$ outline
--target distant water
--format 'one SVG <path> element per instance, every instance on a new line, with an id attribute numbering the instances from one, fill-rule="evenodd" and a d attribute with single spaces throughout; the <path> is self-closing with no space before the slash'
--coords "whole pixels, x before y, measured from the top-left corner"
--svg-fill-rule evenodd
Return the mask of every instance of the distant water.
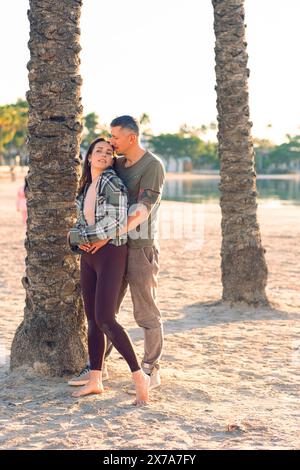
<path id="1" fill-rule="evenodd" d="M 168 200 L 199 203 L 218 200 L 220 195 L 218 187 L 219 179 L 201 180 L 183 180 L 166 181 L 163 194 L 163 199 Z M 258 198 L 262 200 L 269 200 L 292 203 L 295 204 L 300 204 L 300 179 L 257 179 L 257 184 Z"/>

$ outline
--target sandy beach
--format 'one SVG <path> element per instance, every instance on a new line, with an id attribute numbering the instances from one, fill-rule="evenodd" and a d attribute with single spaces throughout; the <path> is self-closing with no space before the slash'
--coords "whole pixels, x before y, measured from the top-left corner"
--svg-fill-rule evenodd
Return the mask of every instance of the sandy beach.
<path id="1" fill-rule="evenodd" d="M 279 449 L 299 449 L 300 445 L 300 281 L 300 206 L 271 202 L 259 204 L 258 214 L 269 272 L 267 292 L 273 307 L 255 309 L 243 304 L 234 307 L 218 302 L 222 292 L 220 277 L 220 209 L 218 204 L 193 205 L 184 203 L 163 202 L 161 220 L 165 222 L 171 214 L 192 211 L 200 224 L 199 239 L 194 243 L 189 237 L 176 239 L 162 238 L 161 243 L 159 301 L 165 324 L 165 348 L 161 363 L 162 387 L 151 393 L 151 404 L 142 408 L 132 407 L 132 384 L 126 363 L 115 350 L 109 365 L 110 380 L 105 384 L 110 388 L 105 394 L 77 399 L 71 397 L 72 388 L 67 386 L 65 378 L 48 378 L 26 367 L 9 374 L 8 366 L 10 345 L 16 328 L 22 319 L 25 294 L 20 281 L 24 271 L 24 228 L 20 214 L 16 212 L 16 192 L 22 181 L 19 177 L 14 183 L 3 177 L 0 182 L 1 224 L 0 316 L 0 449 Z M 142 333 L 133 320 L 129 294 L 125 301 L 120 321 L 127 327 L 141 359 L 143 347 Z"/>

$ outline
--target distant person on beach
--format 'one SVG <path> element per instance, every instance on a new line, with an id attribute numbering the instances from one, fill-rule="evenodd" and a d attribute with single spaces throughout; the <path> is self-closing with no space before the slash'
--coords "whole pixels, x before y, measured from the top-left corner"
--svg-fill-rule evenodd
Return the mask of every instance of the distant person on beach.
<path id="1" fill-rule="evenodd" d="M 25 193 L 27 186 L 27 182 L 25 179 L 25 183 L 20 187 L 18 189 L 17 193 L 16 208 L 18 212 L 21 212 L 23 223 L 25 225 L 27 221 L 27 205 L 26 200 Z"/>
<path id="2" fill-rule="evenodd" d="M 10 170 L 11 180 L 13 183 L 16 180 L 15 167 L 14 165 L 10 165 L 9 172 Z"/>
<path id="3" fill-rule="evenodd" d="M 87 379 L 81 389 L 73 393 L 74 398 L 94 393 L 104 393 L 102 373 L 106 343 L 106 334 L 114 346 L 127 362 L 132 374 L 136 389 L 136 405 L 147 403 L 149 398 L 149 387 L 150 379 L 141 369 L 128 334 L 116 320 L 115 314 L 127 260 L 127 233 L 120 234 L 120 229 L 126 225 L 128 204 L 127 189 L 113 169 L 114 161 L 114 153 L 112 145 L 103 138 L 98 138 L 89 147 L 85 161 L 78 194 L 76 200 L 78 211 L 78 218 L 75 226 L 68 234 L 68 241 L 73 251 L 81 254 L 80 263 L 80 281 L 86 316 L 88 324 L 88 347 L 90 363 L 90 368 Z M 107 241 L 101 250 L 94 249 L 92 243 L 103 239 Z M 75 385 L 70 380 L 69 385 Z"/>
<path id="4" fill-rule="evenodd" d="M 159 247 L 157 238 L 158 214 L 165 176 L 165 170 L 162 162 L 157 156 L 141 147 L 139 141 L 139 124 L 132 116 L 121 116 L 111 121 L 111 143 L 119 156 L 115 162 L 115 171 L 127 187 L 129 196 L 129 211 L 127 228 L 128 234 L 128 258 L 127 269 L 124 273 L 116 308 L 117 313 L 126 294 L 129 284 L 133 305 L 133 312 L 136 322 L 144 330 L 144 357 L 142 363 L 142 368 L 146 374 L 150 376 L 150 389 L 157 387 L 161 384 L 159 361 L 161 357 L 163 345 L 163 330 L 161 314 L 157 304 L 156 295 L 159 266 Z M 72 385 L 85 383 L 90 375 L 88 364 L 72 381 Z M 104 248 L 109 239 L 91 244 L 95 252 Z M 112 345 L 109 341 L 106 354 L 106 360 L 112 349 Z"/>

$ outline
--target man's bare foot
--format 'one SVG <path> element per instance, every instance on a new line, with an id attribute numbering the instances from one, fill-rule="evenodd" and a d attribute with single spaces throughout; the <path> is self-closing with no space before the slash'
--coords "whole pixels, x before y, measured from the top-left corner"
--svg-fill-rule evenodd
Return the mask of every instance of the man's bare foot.
<path id="1" fill-rule="evenodd" d="M 94 381 L 90 380 L 88 383 L 77 391 L 72 393 L 73 398 L 74 397 L 78 397 L 87 395 L 92 394 L 100 394 L 104 392 L 104 388 L 101 381 Z"/>
<path id="2" fill-rule="evenodd" d="M 136 399 L 133 403 L 133 405 L 137 406 L 141 406 L 145 405 L 149 403 L 149 395 L 150 377 L 141 370 L 140 370 L 133 373 L 133 379 L 135 383 L 136 393 Z"/>

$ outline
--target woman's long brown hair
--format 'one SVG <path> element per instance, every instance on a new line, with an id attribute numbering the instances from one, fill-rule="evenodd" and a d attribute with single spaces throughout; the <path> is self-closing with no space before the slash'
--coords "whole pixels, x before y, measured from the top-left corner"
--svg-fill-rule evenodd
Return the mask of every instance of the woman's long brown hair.
<path id="1" fill-rule="evenodd" d="M 110 144 L 110 143 L 107 139 L 103 138 L 96 138 L 90 145 L 87 152 L 84 162 L 82 175 L 79 182 L 79 186 L 78 195 L 79 195 L 83 192 L 86 185 L 86 184 L 90 185 L 92 181 L 91 170 L 88 158 L 92 153 L 96 144 L 100 142 L 105 142 Z"/>

